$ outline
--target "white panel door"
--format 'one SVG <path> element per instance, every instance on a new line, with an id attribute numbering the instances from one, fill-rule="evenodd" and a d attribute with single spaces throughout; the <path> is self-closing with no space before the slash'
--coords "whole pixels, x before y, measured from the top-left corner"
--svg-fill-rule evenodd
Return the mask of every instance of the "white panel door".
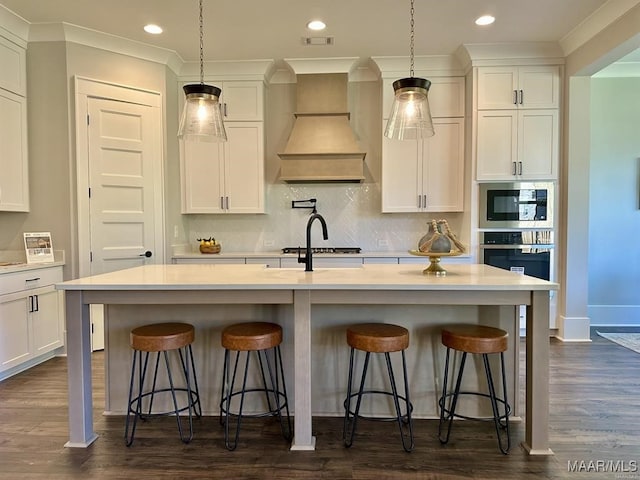
<path id="1" fill-rule="evenodd" d="M 423 141 L 424 154 L 423 191 L 426 196 L 424 204 L 425 211 L 442 212 L 463 211 L 464 173 L 464 118 L 453 118 L 447 119 L 439 118 L 434 120 L 436 135 Z"/>
<path id="2" fill-rule="evenodd" d="M 223 159 L 224 153 L 224 148 L 221 143 L 200 141 L 180 140 L 181 155 L 182 181 L 182 213 L 224 213 L 224 177 Z M 229 127 L 225 126 L 228 134 L 229 134 Z"/>
<path id="3" fill-rule="evenodd" d="M 18 365 L 30 357 L 30 341 L 31 331 L 28 319 L 28 299 L 23 291 L 16 293 L 0 296 L 0 371 L 5 370 L 14 366 Z"/>
<path id="4" fill-rule="evenodd" d="M 421 199 L 417 198 L 422 194 L 422 149 L 419 141 L 395 140 L 383 137 L 382 142 L 382 212 L 387 213 L 420 211 Z"/>
<path id="5" fill-rule="evenodd" d="M 92 254 L 91 275 L 99 274 L 136 266 L 155 261 L 155 257 L 145 258 L 145 252 L 154 253 L 154 179 L 153 172 L 160 155 L 157 146 L 154 117 L 155 109 L 147 106 L 109 100 L 88 98 L 89 126 L 88 132 L 89 156 L 91 249 Z"/>
<path id="6" fill-rule="evenodd" d="M 518 159 L 521 163 L 518 172 L 522 179 L 555 179 L 557 175 L 556 167 L 558 163 L 559 147 L 559 140 L 558 136 L 559 128 L 559 119 L 558 110 L 552 109 L 542 109 L 540 110 L 528 110 L 519 112 L 518 141 Z"/>
<path id="7" fill-rule="evenodd" d="M 518 111 L 513 110 L 478 111 L 477 136 L 477 180 L 510 180 L 514 178 L 517 172 L 517 153 L 518 145 L 517 140 Z"/>
<path id="8" fill-rule="evenodd" d="M 161 252 L 155 252 L 158 239 L 154 238 L 156 217 L 162 214 L 154 211 L 155 184 L 154 169 L 160 168 L 161 151 L 158 128 L 158 109 L 145 105 L 89 97 L 87 108 L 89 123 L 87 133 L 88 162 L 90 197 L 89 203 L 90 249 L 91 255 L 90 274 L 94 275 L 160 261 Z M 103 309 L 101 305 L 91 305 L 92 339 L 92 350 L 104 349 Z"/>

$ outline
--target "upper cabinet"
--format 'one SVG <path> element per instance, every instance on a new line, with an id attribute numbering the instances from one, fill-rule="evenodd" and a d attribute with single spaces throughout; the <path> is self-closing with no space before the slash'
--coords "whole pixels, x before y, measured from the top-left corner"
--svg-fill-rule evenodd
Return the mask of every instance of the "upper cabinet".
<path id="1" fill-rule="evenodd" d="M 432 83 L 429 93 L 429 102 L 434 124 L 435 136 L 420 141 L 394 140 L 383 137 L 382 154 L 382 213 L 409 212 L 454 212 L 463 210 L 464 172 L 464 77 L 434 77 L 429 79 Z M 383 80 L 383 132 L 393 101 L 393 80 Z"/>
<path id="2" fill-rule="evenodd" d="M 481 110 L 492 109 L 528 109 L 559 108 L 560 76 L 558 66 L 536 66 L 504 67 L 479 67 L 477 72 L 478 100 L 477 108 Z"/>
<path id="3" fill-rule="evenodd" d="M 227 81 L 223 82 L 211 82 L 223 90 L 220 99 L 225 121 L 262 121 L 264 117 L 264 91 L 262 82 L 258 81 Z"/>
<path id="4" fill-rule="evenodd" d="M 476 179 L 480 181 L 557 180 L 560 139 L 559 109 L 560 101 L 560 66 L 513 66 L 477 67 L 476 154 Z"/>
<path id="5" fill-rule="evenodd" d="M 383 139 L 382 186 L 382 211 L 386 213 L 403 212 L 454 212 L 463 210 L 464 174 L 464 118 L 434 118 L 435 135 L 425 140 L 417 141 Z"/>
<path id="6" fill-rule="evenodd" d="M 0 36 L 0 178 L 0 211 L 29 212 L 29 202 L 28 155 L 27 146 L 27 117 L 25 49 Z"/>
<path id="7" fill-rule="evenodd" d="M 264 87 L 262 81 L 229 81 L 219 82 L 206 80 L 205 83 L 212 84 L 222 89 L 220 103 L 224 118 L 227 141 L 222 143 L 198 142 L 180 140 L 181 183 L 182 197 L 182 213 L 204 213 L 215 214 L 238 213 L 265 213 L 264 190 Z"/>

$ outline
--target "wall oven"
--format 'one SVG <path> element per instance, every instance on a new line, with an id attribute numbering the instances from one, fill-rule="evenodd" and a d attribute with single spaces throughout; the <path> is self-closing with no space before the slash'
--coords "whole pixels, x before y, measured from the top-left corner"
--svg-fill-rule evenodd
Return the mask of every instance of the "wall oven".
<path id="1" fill-rule="evenodd" d="M 553 228 L 554 184 L 550 182 L 514 182 L 510 183 L 484 183 L 479 185 L 480 195 L 479 227 L 488 229 L 501 228 L 521 229 L 526 228 Z"/>
<path id="2" fill-rule="evenodd" d="M 553 280 L 554 251 L 553 232 L 549 230 L 531 231 L 489 232 L 482 232 L 480 249 L 482 262 L 486 264 L 546 280 Z"/>

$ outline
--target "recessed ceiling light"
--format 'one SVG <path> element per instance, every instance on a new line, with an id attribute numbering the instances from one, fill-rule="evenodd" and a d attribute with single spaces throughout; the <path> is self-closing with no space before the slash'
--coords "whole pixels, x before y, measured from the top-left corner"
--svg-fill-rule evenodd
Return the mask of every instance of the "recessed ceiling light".
<path id="1" fill-rule="evenodd" d="M 314 21 L 310 21 L 307 25 L 307 28 L 317 31 L 326 29 L 326 25 L 323 21 L 319 20 L 312 20 Z"/>
<path id="2" fill-rule="evenodd" d="M 164 31 L 163 30 L 160 26 L 153 24 L 149 24 L 144 26 L 144 30 L 148 33 L 153 34 L 160 34 Z"/>
<path id="3" fill-rule="evenodd" d="M 496 18 L 490 15 L 483 15 L 475 20 L 475 24 L 481 26 L 489 25 L 493 23 L 494 23 L 495 19 Z"/>

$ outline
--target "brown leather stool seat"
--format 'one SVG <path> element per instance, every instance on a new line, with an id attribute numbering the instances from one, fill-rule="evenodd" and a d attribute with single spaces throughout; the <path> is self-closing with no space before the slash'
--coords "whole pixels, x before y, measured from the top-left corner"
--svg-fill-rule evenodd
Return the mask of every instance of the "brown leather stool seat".
<path id="1" fill-rule="evenodd" d="M 343 440 L 346 447 L 351 447 L 354 439 L 358 418 L 366 418 L 372 420 L 395 421 L 398 425 L 404 450 L 410 452 L 414 446 L 411 412 L 413 408 L 410 402 L 410 398 L 405 353 L 409 345 L 409 333 L 406 328 L 392 324 L 378 323 L 353 324 L 347 328 L 347 343 L 351 348 L 350 352 L 349 375 L 347 393 L 344 403 L 345 413 L 343 429 Z M 384 354 L 390 386 L 390 391 L 365 389 L 366 378 L 371 353 Z M 395 417 L 366 417 L 360 414 L 362 399 L 364 395 L 382 395 L 394 397 Z M 401 352 L 403 368 L 404 391 L 402 396 L 398 392 L 390 356 L 391 352 Z M 366 352 L 364 362 L 357 392 L 352 393 L 354 367 L 356 351 Z M 351 408 L 352 397 L 356 397 L 355 410 Z M 404 414 L 401 409 L 400 401 L 404 402 Z"/>
<path id="2" fill-rule="evenodd" d="M 507 391 L 504 361 L 504 353 L 508 347 L 508 333 L 502 329 L 481 325 L 456 324 L 442 328 L 441 339 L 443 345 L 447 347 L 442 395 L 439 400 L 440 413 L 439 436 L 441 443 L 446 444 L 449 440 L 453 418 L 478 419 L 456 413 L 456 407 L 460 395 L 473 395 L 490 398 L 494 422 L 500 450 L 507 455 L 510 448 L 509 416 L 510 408 L 507 398 Z M 461 384 L 467 354 L 482 354 L 489 393 L 461 391 Z M 489 354 L 500 354 L 501 371 L 503 394 L 502 398 L 497 397 L 488 357 Z M 462 353 L 455 386 L 452 392 L 448 390 L 448 382 L 450 353 L 451 349 Z M 499 413 L 499 404 L 504 407 L 503 414 Z M 447 423 L 446 435 L 443 435 L 443 427 Z"/>
<path id="3" fill-rule="evenodd" d="M 249 417 L 278 416 L 284 438 L 290 442 L 292 433 L 280 346 L 282 342 L 283 332 L 280 325 L 266 322 L 247 322 L 228 326 L 222 331 L 221 343 L 225 351 L 220 406 L 220 421 L 225 429 L 225 445 L 229 451 L 237 447 L 242 418 Z M 250 414 L 243 412 L 246 394 L 264 392 L 267 407 L 264 412 Z M 252 351 L 258 361 L 262 386 L 247 388 L 247 381 Z M 244 369 L 241 388 L 236 389 L 235 385 L 241 352 L 245 352 Z M 234 438 L 230 439 L 229 432 L 232 418 L 237 418 Z M 240 395 L 239 406 L 232 409 L 232 399 Z M 231 351 L 237 352 L 232 363 L 231 359 Z M 283 414 L 283 409 L 286 413 L 286 424 Z"/>
<path id="4" fill-rule="evenodd" d="M 138 418 L 145 420 L 156 416 L 175 415 L 181 440 L 187 444 L 193 437 L 193 415 L 201 417 L 201 407 L 192 350 L 191 346 L 195 337 L 194 327 L 190 324 L 173 322 L 144 325 L 130 331 L 130 345 L 133 350 L 133 354 L 125 431 L 126 446 L 131 446 L 133 442 Z M 169 352 L 177 352 L 184 385 L 179 387 L 175 387 L 169 356 Z M 172 409 L 159 412 L 153 409 L 154 398 L 161 393 L 170 394 Z M 161 353 L 164 358 L 167 387 L 158 387 L 158 375 Z M 146 385 L 146 374 L 149 364 L 149 355 L 156 353 L 152 385 Z M 180 413 L 188 410 L 189 434 L 184 435 Z"/>

